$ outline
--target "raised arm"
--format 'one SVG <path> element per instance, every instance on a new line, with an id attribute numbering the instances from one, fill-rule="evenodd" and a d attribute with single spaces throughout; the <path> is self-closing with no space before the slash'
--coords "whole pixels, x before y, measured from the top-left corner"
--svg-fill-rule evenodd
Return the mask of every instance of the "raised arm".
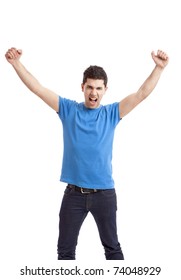
<path id="1" fill-rule="evenodd" d="M 156 65 L 149 77 L 148 77 L 142 85 L 138 90 L 137 92 L 130 95 L 123 99 L 119 104 L 120 117 L 122 118 L 126 115 L 133 109 L 148 96 L 153 90 L 157 84 L 164 69 L 168 63 L 169 59 L 166 53 L 160 50 L 158 50 L 156 56 L 154 52 L 151 53 L 153 59 Z"/>
<path id="2" fill-rule="evenodd" d="M 12 65 L 19 77 L 22 81 L 28 88 L 31 91 L 39 97 L 48 105 L 57 112 L 58 112 L 59 108 L 59 96 L 55 93 L 48 89 L 42 86 L 36 78 L 30 73 L 27 70 L 24 66 L 20 61 L 20 58 L 22 54 L 22 51 L 14 48 L 10 48 L 6 53 L 5 56 L 8 62 Z"/>

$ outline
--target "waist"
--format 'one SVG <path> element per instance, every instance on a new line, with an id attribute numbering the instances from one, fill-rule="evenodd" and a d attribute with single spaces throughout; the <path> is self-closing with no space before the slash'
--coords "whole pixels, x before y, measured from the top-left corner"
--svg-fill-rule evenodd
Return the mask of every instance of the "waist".
<path id="1" fill-rule="evenodd" d="M 76 191 L 81 192 L 83 194 L 96 193 L 101 191 L 105 191 L 107 189 L 97 189 L 91 188 L 93 189 L 87 188 L 85 188 L 77 186 L 72 184 L 68 184 L 67 187 L 67 188 L 71 188 L 75 190 Z"/>

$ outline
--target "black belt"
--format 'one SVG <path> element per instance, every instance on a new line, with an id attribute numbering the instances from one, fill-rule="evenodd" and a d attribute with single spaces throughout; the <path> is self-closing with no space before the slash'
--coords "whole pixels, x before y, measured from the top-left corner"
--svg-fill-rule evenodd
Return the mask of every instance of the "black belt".
<path id="1" fill-rule="evenodd" d="M 74 189 L 74 190 L 82 193 L 83 194 L 96 193 L 102 191 L 104 191 L 104 189 L 94 189 L 84 188 L 76 186 L 77 185 L 68 184 L 68 186 L 66 187 L 70 188 Z"/>

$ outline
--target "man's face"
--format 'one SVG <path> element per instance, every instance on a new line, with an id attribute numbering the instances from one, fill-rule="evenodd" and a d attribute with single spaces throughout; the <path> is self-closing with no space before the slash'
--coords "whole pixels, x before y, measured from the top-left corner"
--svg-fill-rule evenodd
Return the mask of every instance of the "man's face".
<path id="1" fill-rule="evenodd" d="M 94 109 L 99 107 L 100 105 L 101 100 L 107 89 L 104 84 L 104 80 L 94 79 L 90 79 L 88 78 L 85 84 L 82 84 L 82 90 L 84 93 L 85 101 L 85 105 L 87 108 Z"/>

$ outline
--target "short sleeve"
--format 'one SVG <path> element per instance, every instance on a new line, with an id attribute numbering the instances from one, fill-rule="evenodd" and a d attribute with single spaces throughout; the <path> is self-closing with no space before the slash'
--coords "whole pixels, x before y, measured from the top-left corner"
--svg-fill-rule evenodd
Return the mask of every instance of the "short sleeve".
<path id="1" fill-rule="evenodd" d="M 61 120 L 65 119 L 69 114 L 70 112 L 73 108 L 74 107 L 75 109 L 76 102 L 65 98 L 63 98 L 59 96 L 59 110 L 57 114 L 58 114 Z"/>
<path id="2" fill-rule="evenodd" d="M 114 127 L 118 124 L 121 119 L 119 109 L 119 102 L 115 102 L 115 103 L 105 106 L 106 109 L 108 114 L 109 114 L 110 120 L 112 124 Z"/>

